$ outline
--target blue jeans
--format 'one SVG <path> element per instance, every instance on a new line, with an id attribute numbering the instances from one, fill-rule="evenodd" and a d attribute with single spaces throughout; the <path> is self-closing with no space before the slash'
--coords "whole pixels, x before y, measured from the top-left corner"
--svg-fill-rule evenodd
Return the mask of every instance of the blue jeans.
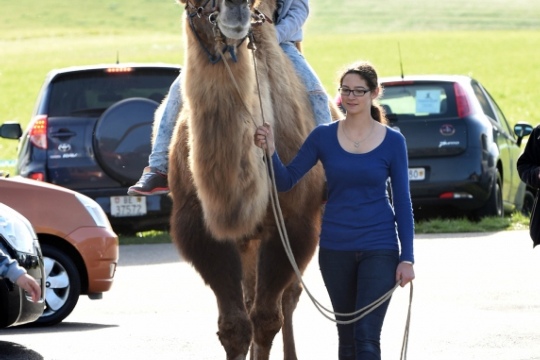
<path id="1" fill-rule="evenodd" d="M 316 125 L 328 123 L 332 121 L 329 105 L 329 100 L 328 96 L 315 72 L 311 67 L 304 57 L 299 51 L 293 42 L 282 42 L 280 46 L 293 65 L 297 74 L 307 90 L 314 115 Z"/>
<path id="2" fill-rule="evenodd" d="M 182 105 L 182 96 L 180 87 L 181 75 L 173 82 L 165 99 L 156 112 L 155 121 L 160 121 L 149 158 L 149 166 L 164 174 L 168 173 L 168 151 L 178 113 L 180 112 Z M 317 76 L 305 59 L 292 42 L 285 42 L 280 45 L 284 52 L 291 61 L 299 77 L 306 87 L 313 110 L 316 125 L 331 122 L 331 116 L 328 103 L 329 99 Z"/>
<path id="3" fill-rule="evenodd" d="M 149 166 L 164 174 L 168 173 L 168 155 L 169 147 L 175 125 L 182 106 L 182 98 L 180 86 L 182 75 L 179 75 L 171 85 L 167 95 L 156 111 L 155 117 L 155 121 L 159 121 L 157 132 L 152 147 L 151 153 L 149 156 Z"/>
<path id="4" fill-rule="evenodd" d="M 344 313 L 351 313 L 370 304 L 393 288 L 396 282 L 395 277 L 397 266 L 399 262 L 399 252 L 394 250 L 352 251 L 338 251 L 319 248 L 319 264 L 323 279 L 335 312 Z M 345 325 L 337 324 L 339 343 L 338 360 L 381 360 L 380 336 L 389 301 L 389 300 L 355 323 Z M 336 316 L 336 320 L 350 320 L 351 317 Z"/>

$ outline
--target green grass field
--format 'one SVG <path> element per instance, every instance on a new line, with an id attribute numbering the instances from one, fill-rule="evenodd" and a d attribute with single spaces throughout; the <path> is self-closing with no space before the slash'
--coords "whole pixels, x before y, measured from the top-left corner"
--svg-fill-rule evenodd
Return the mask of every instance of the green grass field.
<path id="1" fill-rule="evenodd" d="M 533 124 L 540 122 L 536 108 L 537 85 L 540 81 L 540 67 L 536 64 L 540 56 L 540 2 L 525 0 L 506 2 L 499 0 L 449 0 L 442 3 L 424 0 L 399 1 L 349 0 L 312 0 L 310 17 L 305 28 L 304 53 L 331 95 L 335 94 L 337 73 L 343 66 L 360 59 L 373 61 L 381 76 L 400 75 L 399 45 L 404 73 L 452 73 L 472 75 L 484 84 L 499 103 L 511 123 L 523 120 Z M 62 0 L 49 0 L 45 2 L 0 0 L 0 121 L 19 121 L 24 127 L 28 123 L 36 97 L 44 77 L 49 70 L 58 67 L 116 61 L 118 55 L 121 62 L 138 61 L 183 63 L 183 48 L 181 30 L 182 8 L 173 1 L 141 0 L 122 2 L 98 0 L 90 2 L 81 0 L 66 2 Z M 0 170 L 14 171 L 12 167 L 2 165 L 3 161 L 16 159 L 16 141 L 0 140 Z"/>

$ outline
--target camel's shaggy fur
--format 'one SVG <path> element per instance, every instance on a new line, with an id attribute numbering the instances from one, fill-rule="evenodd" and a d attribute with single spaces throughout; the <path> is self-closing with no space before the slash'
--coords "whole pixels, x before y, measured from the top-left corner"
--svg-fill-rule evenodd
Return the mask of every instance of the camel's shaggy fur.
<path id="1" fill-rule="evenodd" d="M 229 45 L 237 46 L 235 63 L 227 52 L 225 58 L 240 89 L 239 94 L 225 67 L 224 60 L 211 64 L 207 53 L 185 20 L 186 56 L 182 88 L 184 103 L 170 147 L 169 180 L 173 202 L 171 221 L 171 235 L 181 254 L 192 264 L 216 295 L 219 310 L 218 335 L 229 359 L 244 359 L 251 347 L 251 359 L 268 359 L 273 338 L 279 330 L 283 330 L 285 359 L 296 359 L 292 326 L 292 315 L 301 292 L 301 288 L 282 246 L 269 203 L 270 185 L 262 150 L 253 145 L 255 126 L 263 123 L 252 54 L 247 47 L 248 41 L 226 40 Z M 277 149 L 284 162 L 290 161 L 314 125 L 313 116 L 305 88 L 299 81 L 291 64 L 278 45 L 273 25 L 266 23 L 252 29 L 256 45 L 258 77 L 264 120 L 274 126 Z M 280 194 L 280 202 L 293 252 L 299 267 L 303 272 L 314 253 L 318 242 L 324 185 L 323 169 L 319 164 L 307 174 L 292 191 Z M 210 23 L 198 18 L 193 21 L 203 44 L 213 53 L 217 53 Z M 272 0 L 257 5 L 264 14 L 272 14 L 276 5 Z M 219 0 L 220 11 L 227 6 L 242 6 L 239 0 Z M 213 1 L 188 0 L 196 7 Z"/>

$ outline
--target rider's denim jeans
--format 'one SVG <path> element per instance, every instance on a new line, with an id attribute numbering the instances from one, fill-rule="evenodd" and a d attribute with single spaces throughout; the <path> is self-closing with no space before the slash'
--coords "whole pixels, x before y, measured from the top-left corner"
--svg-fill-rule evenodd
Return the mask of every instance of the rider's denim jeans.
<path id="1" fill-rule="evenodd" d="M 149 166 L 154 168 L 158 171 L 165 174 L 168 172 L 168 151 L 173 132 L 178 115 L 182 106 L 182 99 L 180 87 L 181 79 L 182 75 L 179 75 L 171 85 L 168 94 L 156 111 L 155 117 L 155 121 L 159 121 L 156 135 L 152 146 L 152 150 L 149 159 Z"/>
<path id="2" fill-rule="evenodd" d="M 393 288 L 396 282 L 396 271 L 399 260 L 399 252 L 395 250 L 349 251 L 338 251 L 319 248 L 319 264 L 323 279 L 335 312 L 344 313 L 351 313 L 370 304 Z M 373 311 L 355 323 L 345 325 L 337 324 L 339 340 L 338 360 L 381 360 L 380 336 L 383 323 L 389 303 L 389 299 Z M 353 317 L 335 316 L 337 320 L 349 320 Z"/>
<path id="3" fill-rule="evenodd" d="M 304 84 L 308 93 L 315 119 L 315 125 L 329 123 L 332 121 L 329 106 L 329 98 L 320 81 L 316 74 L 304 57 L 298 50 L 293 42 L 282 42 L 280 46 L 292 63 L 298 76 Z"/>
<path id="4" fill-rule="evenodd" d="M 171 86 L 168 94 L 156 112 L 155 121 L 160 121 L 149 159 L 149 166 L 154 168 L 158 171 L 164 173 L 168 173 L 168 151 L 170 142 L 178 114 L 182 106 L 182 99 L 180 85 L 181 74 Z M 305 59 L 292 42 L 286 42 L 279 45 L 292 62 L 297 73 L 306 86 L 315 117 L 315 123 L 320 124 L 332 122 L 328 103 L 329 99 L 317 76 Z"/>

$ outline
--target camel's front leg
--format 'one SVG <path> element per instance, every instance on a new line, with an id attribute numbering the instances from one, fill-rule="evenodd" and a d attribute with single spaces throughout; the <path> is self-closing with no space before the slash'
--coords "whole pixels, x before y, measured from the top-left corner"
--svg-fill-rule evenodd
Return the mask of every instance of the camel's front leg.
<path id="1" fill-rule="evenodd" d="M 261 240 L 249 239 L 237 242 L 242 262 L 243 276 L 242 281 L 245 305 L 248 312 L 249 313 L 254 303 L 257 277 L 257 260 L 260 242 Z"/>
<path id="2" fill-rule="evenodd" d="M 284 252 L 279 240 L 274 237 L 272 240 L 266 239 L 261 241 L 257 273 L 258 273 L 255 302 L 252 308 L 250 315 L 253 326 L 253 342 L 251 350 L 251 360 L 268 360 L 269 358 L 273 340 L 275 336 L 281 328 L 283 323 L 283 316 L 281 310 L 281 296 L 284 290 L 290 281 L 290 266 Z"/>
<path id="3" fill-rule="evenodd" d="M 300 282 L 295 280 L 287 288 L 283 294 L 282 299 L 282 308 L 284 320 L 282 332 L 283 343 L 285 358 L 291 360 L 296 359 L 296 351 L 293 327 L 293 314 L 298 304 L 302 289 Z"/>
<path id="4" fill-rule="evenodd" d="M 242 282 L 244 295 L 244 300 L 247 312 L 250 312 L 254 304 L 257 279 L 257 267 L 258 253 L 260 244 L 260 240 L 252 240 L 248 239 L 243 241 L 239 241 L 238 246 L 240 254 L 242 260 L 243 278 Z M 254 360 L 254 351 L 250 351 L 250 360 Z"/>
<path id="5" fill-rule="evenodd" d="M 292 321 L 294 312 L 302 290 L 298 283 L 298 279 L 286 254 L 277 230 L 275 228 L 272 235 L 264 239 L 261 244 L 258 267 L 258 273 L 257 292 L 254 306 L 250 315 L 254 329 L 252 349 L 256 350 L 255 360 L 268 360 L 273 339 L 283 325 L 284 360 L 297 360 Z M 304 271 L 315 252 L 318 241 L 317 228 L 303 218 L 289 218 L 286 223 L 289 240 L 299 271 Z"/>
<path id="6" fill-rule="evenodd" d="M 171 235 L 177 245 L 182 256 L 191 263 L 215 294 L 219 310 L 218 329 L 218 337 L 225 350 L 228 360 L 244 360 L 248 353 L 252 335 L 251 324 L 244 303 L 242 287 L 242 265 L 237 245 L 230 241 L 217 241 L 209 233 L 205 227 L 201 209 L 195 194 L 188 194 L 182 198 L 174 198 L 171 228 Z"/>

